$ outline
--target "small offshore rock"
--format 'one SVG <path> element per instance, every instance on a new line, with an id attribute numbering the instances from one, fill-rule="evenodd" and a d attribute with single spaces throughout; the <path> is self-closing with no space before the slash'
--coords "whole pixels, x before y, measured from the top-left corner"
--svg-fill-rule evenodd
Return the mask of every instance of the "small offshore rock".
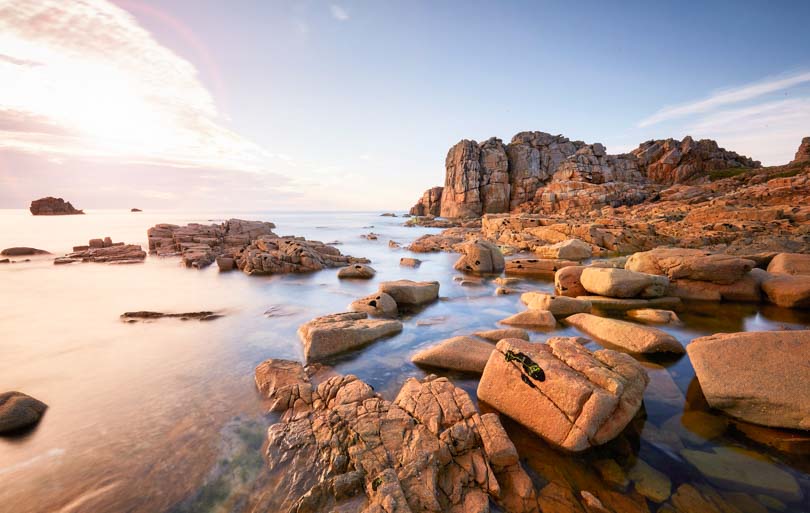
<path id="1" fill-rule="evenodd" d="M 352 302 L 349 308 L 352 311 L 361 312 L 365 312 L 372 316 L 383 317 L 396 317 L 398 312 L 398 306 L 396 302 L 390 295 L 383 292 L 378 292 Z"/>
<path id="2" fill-rule="evenodd" d="M 27 247 L 10 247 L 12 248 L 7 248 L 0 251 L 0 255 L 5 256 L 10 256 L 14 257 L 19 256 L 32 256 L 36 255 L 51 254 L 47 251 L 35 248 Z"/>
<path id="3" fill-rule="evenodd" d="M 381 282 L 379 290 L 392 296 L 398 305 L 413 306 L 418 306 L 429 303 L 438 299 L 439 285 L 439 281 L 421 282 L 417 282 L 410 280 L 399 280 L 395 281 Z"/>
<path id="4" fill-rule="evenodd" d="M 459 248 L 463 254 L 454 265 L 455 269 L 463 272 L 478 273 L 501 273 L 504 269 L 505 264 L 503 256 L 500 250 L 496 245 L 481 239 L 475 239 L 464 244 Z"/>
<path id="5" fill-rule="evenodd" d="M 370 279 L 375 276 L 376 272 L 372 267 L 364 264 L 354 264 L 341 268 L 338 272 L 337 277 L 341 279 Z"/>
<path id="6" fill-rule="evenodd" d="M 47 408 L 46 404 L 32 397 L 17 391 L 13 391 L 0 394 L 0 434 L 4 434 L 20 430 L 36 424 L 40 419 Z"/>
<path id="7" fill-rule="evenodd" d="M 407 257 L 402 257 L 400 260 L 400 264 L 401 266 L 410 267 L 418 267 L 420 266 L 422 262 L 420 259 Z"/>
<path id="8" fill-rule="evenodd" d="M 72 204 L 61 198 L 49 197 L 42 198 L 32 201 L 29 209 L 32 215 L 77 215 L 84 214 L 84 211 L 74 208 Z"/>
<path id="9" fill-rule="evenodd" d="M 402 323 L 396 320 L 368 319 L 368 314 L 364 312 L 349 312 L 328 315 L 316 318 L 299 327 L 298 334 L 304 345 L 304 352 L 306 361 L 313 361 L 356 348 L 382 338 L 399 333 L 402 329 Z"/>

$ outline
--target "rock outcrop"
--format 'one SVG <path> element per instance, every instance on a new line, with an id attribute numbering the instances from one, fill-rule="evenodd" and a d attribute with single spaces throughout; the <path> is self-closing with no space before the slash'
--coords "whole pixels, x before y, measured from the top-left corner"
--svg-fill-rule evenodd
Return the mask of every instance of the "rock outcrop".
<path id="1" fill-rule="evenodd" d="M 35 248 L 27 247 L 10 247 L 12 248 L 7 248 L 0 251 L 0 255 L 5 256 L 33 256 L 38 255 L 51 254 L 47 251 Z"/>
<path id="2" fill-rule="evenodd" d="M 270 470 L 284 476 L 275 490 L 264 490 L 271 502 L 262 511 L 358 511 L 400 513 L 423 512 L 488 512 L 490 499 L 507 511 L 518 513 L 536 513 L 538 509 L 532 482 L 520 464 L 517 452 L 495 414 L 479 414 L 468 395 L 446 379 L 430 376 L 422 380 L 408 379 L 393 402 L 385 401 L 367 384 L 352 376 L 334 376 L 319 383 L 311 381 L 306 372 L 294 363 L 272 360 L 257 368 L 257 385 L 273 403 L 272 410 L 284 412 L 281 421 L 269 427 L 267 455 Z"/>
<path id="3" fill-rule="evenodd" d="M 802 140 L 800 145 L 791 164 L 796 164 L 801 163 L 810 162 L 810 137 L 804 137 Z"/>
<path id="4" fill-rule="evenodd" d="M 348 312 L 328 315 L 316 318 L 299 327 L 298 334 L 304 346 L 304 353 L 306 361 L 314 361 L 359 347 L 379 339 L 399 333 L 402 329 L 402 323 L 396 320 L 376 319 L 369 319 L 366 312 Z"/>
<path id="5" fill-rule="evenodd" d="M 72 252 L 64 256 L 54 259 L 54 264 L 67 264 L 77 262 L 90 262 L 116 264 L 125 264 L 142 263 L 146 257 L 146 253 L 140 245 L 120 243 L 113 243 L 109 236 L 102 239 L 91 239 L 87 246 L 75 246 Z"/>
<path id="6" fill-rule="evenodd" d="M 389 295 L 395 300 L 398 305 L 409 307 L 414 307 L 423 305 L 434 301 L 438 299 L 439 287 L 439 282 L 435 281 L 416 282 L 411 280 L 396 280 L 398 281 L 381 282 L 379 289 L 380 291 Z"/>
<path id="7" fill-rule="evenodd" d="M 462 244 L 459 249 L 463 254 L 455 264 L 454 268 L 460 271 L 470 273 L 500 273 L 504 270 L 505 264 L 503 255 L 497 246 L 484 240 L 476 239 Z"/>
<path id="8" fill-rule="evenodd" d="M 441 200 L 444 187 L 435 187 L 427 190 L 416 204 L 410 209 L 409 213 L 414 216 L 432 216 L 437 217 L 441 215 Z"/>
<path id="9" fill-rule="evenodd" d="M 553 337 L 544 344 L 535 344 L 517 339 L 507 339 L 499 341 L 486 366 L 477 390 L 478 398 L 512 418 L 557 447 L 570 451 L 580 451 L 606 443 L 618 435 L 638 412 L 649 377 L 641 365 L 631 356 L 609 350 L 591 352 L 582 345 L 582 340 L 575 338 Z"/>
<path id="10" fill-rule="evenodd" d="M 774 332 L 751 332 L 719 334 L 695 339 L 686 348 L 701 388 L 710 406 L 724 411 L 731 415 L 753 423 L 784 428 L 810 430 L 810 373 L 807 369 L 807 363 L 810 359 L 810 331 L 778 331 Z"/>
<path id="11" fill-rule="evenodd" d="M 20 392 L 13 391 L 0 394 L 0 434 L 4 434 L 24 429 L 37 423 L 47 409 L 47 405 L 36 399 Z"/>
<path id="12" fill-rule="evenodd" d="M 61 198 L 49 197 L 42 198 L 32 201 L 29 209 L 32 215 L 75 215 L 84 214 L 84 211 L 77 209 L 70 203 Z"/>
<path id="13" fill-rule="evenodd" d="M 684 348 L 675 337 L 659 329 L 641 325 L 630 322 L 583 313 L 579 313 L 567 317 L 564 322 L 575 327 L 599 341 L 607 343 L 634 353 L 656 353 L 661 352 L 684 353 Z"/>

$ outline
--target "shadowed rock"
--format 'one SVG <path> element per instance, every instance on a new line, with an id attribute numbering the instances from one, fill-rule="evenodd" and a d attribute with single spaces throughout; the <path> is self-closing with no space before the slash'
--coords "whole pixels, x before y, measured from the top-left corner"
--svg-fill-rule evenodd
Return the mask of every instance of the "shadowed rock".
<path id="1" fill-rule="evenodd" d="M 48 406 L 36 399 L 20 392 L 13 391 L 0 394 L 0 434 L 8 433 L 24 429 L 37 423 Z"/>

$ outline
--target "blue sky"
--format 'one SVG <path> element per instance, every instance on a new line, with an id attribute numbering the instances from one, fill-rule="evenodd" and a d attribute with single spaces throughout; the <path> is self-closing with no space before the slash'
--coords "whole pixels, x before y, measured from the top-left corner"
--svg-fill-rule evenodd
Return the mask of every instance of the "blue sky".
<path id="1" fill-rule="evenodd" d="M 802 136 L 810 135 L 810 2 L 408 2 L 368 1 L 312 2 L 163 0 L 159 2 L 101 0 L 0 3 L 0 83 L 17 86 L 0 101 L 0 207 L 24 207 L 34 196 L 60 194 L 87 208 L 139 205 L 155 208 L 406 209 L 427 187 L 443 183 L 445 151 L 461 138 L 510 137 L 521 130 L 540 130 L 607 145 L 609 152 L 628 151 L 649 138 L 694 136 L 715 138 L 723 146 L 771 164 L 789 162 Z"/>

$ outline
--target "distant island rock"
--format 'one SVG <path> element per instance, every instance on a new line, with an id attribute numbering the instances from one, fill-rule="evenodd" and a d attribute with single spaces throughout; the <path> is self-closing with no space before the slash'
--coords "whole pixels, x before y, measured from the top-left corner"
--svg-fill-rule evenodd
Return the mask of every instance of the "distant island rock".
<path id="1" fill-rule="evenodd" d="M 131 212 L 142 212 L 142 210 L 138 208 L 131 208 Z"/>
<path id="2" fill-rule="evenodd" d="M 61 198 L 46 197 L 31 201 L 30 210 L 33 215 L 73 215 L 84 214 L 84 211 L 77 209 L 70 203 Z"/>
<path id="3" fill-rule="evenodd" d="M 27 256 L 49 254 L 49 252 L 44 250 L 39 249 L 30 247 L 10 247 L 12 248 L 7 248 L 0 251 L 0 255 L 5 256 Z"/>

